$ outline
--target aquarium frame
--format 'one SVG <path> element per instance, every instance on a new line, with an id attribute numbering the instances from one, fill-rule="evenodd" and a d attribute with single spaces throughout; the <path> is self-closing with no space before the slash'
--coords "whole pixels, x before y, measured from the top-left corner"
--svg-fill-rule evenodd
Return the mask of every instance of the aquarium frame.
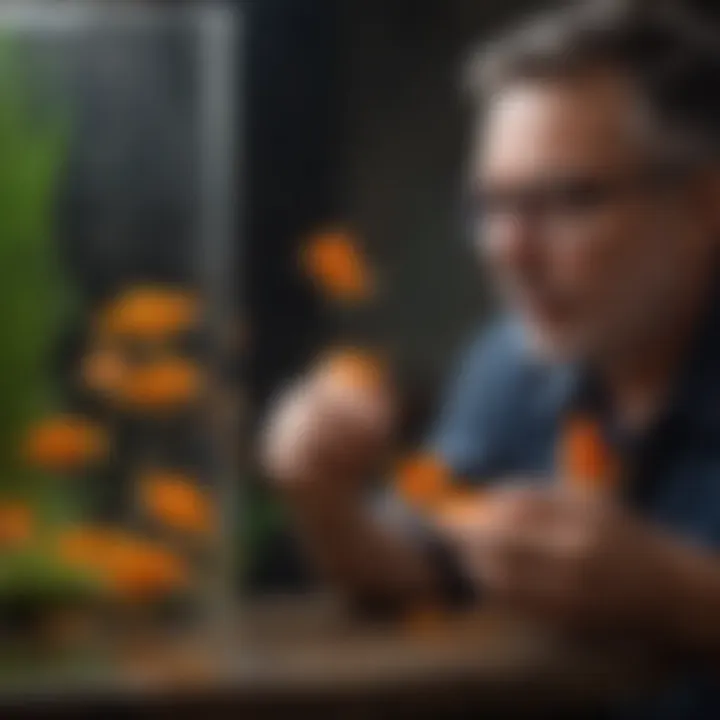
<path id="1" fill-rule="evenodd" d="M 200 188 L 195 243 L 198 281 L 209 309 L 211 344 L 211 375 L 218 378 L 227 371 L 229 350 L 223 330 L 226 322 L 235 322 L 242 291 L 239 269 L 243 245 L 239 233 L 242 208 L 241 179 L 243 172 L 242 146 L 237 139 L 243 136 L 242 116 L 237 105 L 244 79 L 242 58 L 238 50 L 243 37 L 243 14 L 238 7 L 219 0 L 202 0 L 170 6 L 128 4 L 97 0 L 0 0 L 0 31 L 51 35 L 90 32 L 96 27 L 114 25 L 122 31 L 197 27 L 197 57 L 199 72 L 200 110 L 198 148 L 202 149 L 199 166 Z M 243 512 L 234 512 L 243 506 L 244 484 L 237 460 L 240 433 L 236 417 L 227 419 L 219 429 L 208 399 L 208 417 L 214 423 L 210 433 L 214 458 L 219 460 L 212 473 L 221 514 L 216 540 L 217 581 L 210 590 L 208 617 L 223 647 L 235 636 L 241 624 L 241 598 L 236 598 L 237 539 L 242 536 Z"/>

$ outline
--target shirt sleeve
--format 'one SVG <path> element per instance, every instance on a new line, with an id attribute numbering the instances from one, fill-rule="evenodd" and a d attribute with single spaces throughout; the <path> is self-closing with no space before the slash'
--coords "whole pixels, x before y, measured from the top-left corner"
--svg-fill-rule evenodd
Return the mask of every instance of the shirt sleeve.
<path id="1" fill-rule="evenodd" d="M 518 327 L 504 322 L 473 340 L 454 372 L 435 426 L 430 436 L 429 449 L 443 460 L 457 477 L 472 480 L 488 479 L 502 470 L 508 437 L 514 436 L 513 419 L 517 417 L 517 395 L 522 392 L 524 370 L 519 347 L 521 342 Z"/>

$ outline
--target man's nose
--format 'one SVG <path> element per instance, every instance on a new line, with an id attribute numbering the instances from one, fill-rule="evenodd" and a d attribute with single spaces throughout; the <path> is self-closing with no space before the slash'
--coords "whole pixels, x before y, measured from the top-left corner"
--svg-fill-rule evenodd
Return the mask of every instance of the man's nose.
<path id="1" fill-rule="evenodd" d="M 489 255 L 491 260 L 509 266 L 520 268 L 536 264 L 542 253 L 542 246 L 538 224 L 530 214 L 519 212 L 508 212 L 499 217 L 495 217 L 487 223 L 479 240 L 480 244 Z"/>

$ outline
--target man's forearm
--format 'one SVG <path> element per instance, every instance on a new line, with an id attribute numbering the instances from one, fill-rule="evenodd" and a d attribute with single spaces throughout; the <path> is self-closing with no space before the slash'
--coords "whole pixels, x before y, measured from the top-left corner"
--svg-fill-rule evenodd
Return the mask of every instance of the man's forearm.
<path id="1" fill-rule="evenodd" d="M 685 552 L 684 557 L 677 559 L 674 571 L 668 579 L 667 588 L 668 598 L 664 605 L 663 631 L 669 634 L 669 641 L 679 652 L 707 656 L 720 661 L 720 559 L 709 553 L 699 551 Z"/>
<path id="2" fill-rule="evenodd" d="M 432 561 L 415 537 L 402 524 L 389 522 L 369 504 L 350 494 L 342 494 L 332 497 L 312 493 L 306 489 L 298 489 L 289 499 L 296 526 L 310 559 L 324 577 L 342 591 L 357 600 L 384 603 L 396 607 L 424 601 L 439 595 L 439 582 Z"/>

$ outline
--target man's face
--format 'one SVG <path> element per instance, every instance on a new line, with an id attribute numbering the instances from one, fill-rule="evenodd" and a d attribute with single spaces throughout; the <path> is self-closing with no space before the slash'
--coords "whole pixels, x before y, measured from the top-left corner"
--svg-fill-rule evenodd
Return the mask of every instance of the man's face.
<path id="1" fill-rule="evenodd" d="M 488 260 L 501 293 L 524 322 L 537 349 L 556 359 L 592 359 L 623 351 L 645 333 L 655 332 L 682 288 L 683 281 L 709 241 L 708 223 L 689 180 L 662 183 L 642 143 L 632 94 L 620 78 L 599 75 L 581 80 L 513 84 L 491 101 L 474 172 L 481 224 L 477 240 Z"/>

